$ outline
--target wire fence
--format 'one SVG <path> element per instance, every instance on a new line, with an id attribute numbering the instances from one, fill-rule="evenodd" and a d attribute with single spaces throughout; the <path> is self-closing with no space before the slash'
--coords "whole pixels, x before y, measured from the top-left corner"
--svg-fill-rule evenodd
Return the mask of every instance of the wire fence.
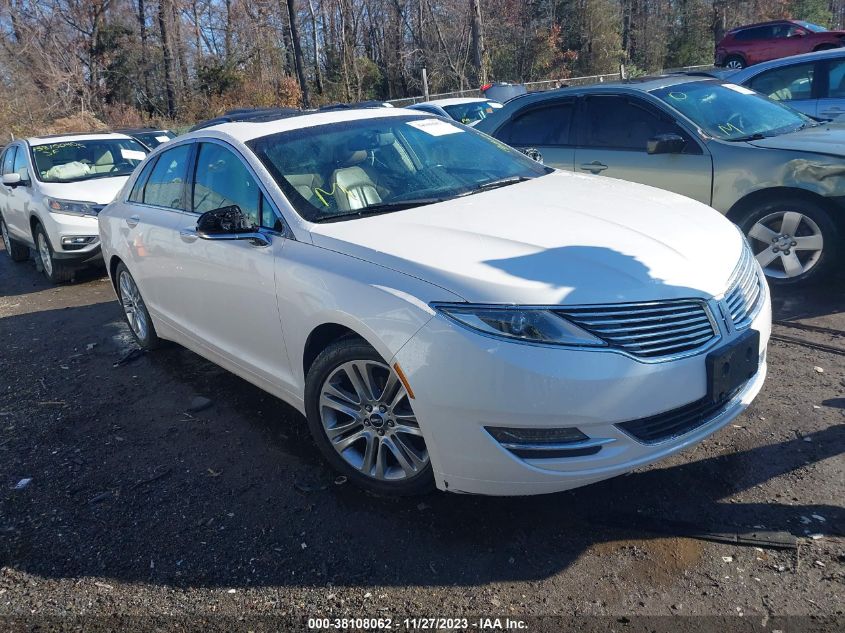
<path id="1" fill-rule="evenodd" d="M 614 73 L 527 82 L 523 84 L 528 92 L 537 92 L 571 86 L 580 86 L 624 80 L 625 67 L 620 67 L 620 72 Z M 423 95 L 387 101 L 397 107 L 401 107 L 432 100 L 459 97 L 484 97 L 480 89 L 468 89 L 455 91 L 431 94 L 427 98 Z M 660 74 L 683 72 L 708 71 L 714 68 L 712 64 L 704 65 L 687 66 L 662 70 Z"/>

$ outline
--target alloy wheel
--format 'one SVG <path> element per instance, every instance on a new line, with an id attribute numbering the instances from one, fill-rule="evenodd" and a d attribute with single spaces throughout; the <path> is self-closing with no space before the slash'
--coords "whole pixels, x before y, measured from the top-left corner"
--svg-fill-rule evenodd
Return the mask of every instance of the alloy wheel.
<path id="1" fill-rule="evenodd" d="M 146 313 L 140 293 L 134 280 L 128 272 L 125 271 L 121 273 L 119 280 L 119 290 L 121 303 L 124 309 L 129 326 L 138 339 L 143 340 L 147 337 L 148 326 Z"/>
<path id="2" fill-rule="evenodd" d="M 428 464 L 429 457 L 423 436 L 411 407 L 407 391 L 394 371 L 385 363 L 369 360 L 357 360 L 341 364 L 330 373 L 321 387 L 319 405 L 320 420 L 330 444 L 345 462 L 366 476 L 381 481 L 407 480 L 422 472 Z"/>
<path id="3" fill-rule="evenodd" d="M 739 70 L 743 69 L 743 65 L 741 61 L 737 59 L 731 59 L 726 63 L 725 68 L 732 70 Z"/>
<path id="4" fill-rule="evenodd" d="M 43 232 L 38 232 L 37 241 L 38 249 L 38 253 L 44 270 L 48 276 L 52 276 L 53 272 L 53 263 L 50 248 L 46 237 Z"/>
<path id="5" fill-rule="evenodd" d="M 822 232 L 818 224 L 809 217 L 797 211 L 778 211 L 765 216 L 755 223 L 748 232 L 748 237 L 753 241 L 752 246 L 757 260 L 767 276 L 782 279 L 790 279 L 806 273 L 818 263 L 823 251 L 824 242 Z"/>

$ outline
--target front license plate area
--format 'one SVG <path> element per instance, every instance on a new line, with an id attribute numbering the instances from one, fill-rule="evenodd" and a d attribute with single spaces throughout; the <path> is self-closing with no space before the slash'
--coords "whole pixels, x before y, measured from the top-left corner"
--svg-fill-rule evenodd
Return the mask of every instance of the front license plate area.
<path id="1" fill-rule="evenodd" d="M 736 340 L 729 344 L 715 350 L 707 355 L 706 360 L 708 387 L 708 396 L 711 402 L 716 403 L 723 402 L 726 398 L 757 373 L 759 366 L 759 349 L 760 333 L 755 330 L 749 330 Z"/>

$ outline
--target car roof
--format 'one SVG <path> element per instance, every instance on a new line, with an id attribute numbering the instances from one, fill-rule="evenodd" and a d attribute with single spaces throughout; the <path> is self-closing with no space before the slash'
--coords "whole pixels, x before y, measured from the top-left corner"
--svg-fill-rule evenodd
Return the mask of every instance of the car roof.
<path id="1" fill-rule="evenodd" d="M 83 141 L 92 140 L 133 140 L 128 135 L 115 132 L 93 132 L 89 133 L 45 135 L 44 136 L 32 137 L 25 139 L 30 146 L 35 146 L 63 142 Z"/>
<path id="2" fill-rule="evenodd" d="M 147 133 L 160 132 L 171 132 L 171 130 L 164 128 L 145 127 L 143 128 L 124 128 L 116 130 L 115 132 L 132 135 L 131 134 Z"/>
<path id="3" fill-rule="evenodd" d="M 625 91 L 632 92 L 649 92 L 670 86 L 702 81 L 710 81 L 721 82 L 716 78 L 705 74 L 697 75 L 681 73 L 656 76 L 650 76 L 621 81 L 592 84 L 580 86 L 570 86 L 552 90 L 528 93 L 514 97 L 507 102 L 506 106 L 529 103 L 535 101 L 541 101 L 556 96 L 577 95 L 575 94 Z"/>
<path id="4" fill-rule="evenodd" d="M 736 27 L 728 31 L 728 34 L 732 34 L 737 32 L 751 28 L 789 23 L 793 24 L 797 24 L 801 21 L 792 19 L 780 19 L 776 20 L 773 20 L 744 25 Z"/>
<path id="5" fill-rule="evenodd" d="M 416 110 L 407 110 L 400 108 L 345 108 L 320 111 L 310 111 L 291 116 L 270 120 L 220 122 L 188 133 L 184 138 L 190 138 L 200 136 L 205 132 L 213 131 L 222 133 L 238 141 L 245 143 L 254 139 L 277 133 L 329 124 L 370 119 L 413 117 L 426 116 L 424 112 Z"/>
<path id="6" fill-rule="evenodd" d="M 754 76 L 765 70 L 776 68 L 787 67 L 791 65 L 805 63 L 828 58 L 838 58 L 845 57 L 845 48 L 835 48 L 831 49 L 795 55 L 768 61 L 753 65 L 735 72 L 730 75 L 731 79 L 737 79 L 741 81 L 746 78 Z"/>
<path id="7" fill-rule="evenodd" d="M 449 98 L 433 100 L 425 102 L 431 104 L 441 106 L 470 104 L 471 103 L 477 103 L 490 101 L 492 99 L 486 98 L 455 97 L 457 98 Z"/>

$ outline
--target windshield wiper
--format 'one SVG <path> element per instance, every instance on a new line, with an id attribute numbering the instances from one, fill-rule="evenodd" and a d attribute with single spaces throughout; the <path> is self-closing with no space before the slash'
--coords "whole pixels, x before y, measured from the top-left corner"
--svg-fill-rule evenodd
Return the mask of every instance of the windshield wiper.
<path id="1" fill-rule="evenodd" d="M 343 220 L 351 218 L 356 218 L 393 212 L 415 207 L 423 206 L 440 202 L 447 200 L 449 198 L 443 198 L 434 197 L 430 198 L 423 198 L 402 200 L 391 202 L 374 204 L 358 210 L 322 217 L 312 220 L 317 223 L 325 223 Z"/>
<path id="2" fill-rule="evenodd" d="M 761 140 L 767 138 L 767 135 L 760 133 L 755 133 L 750 135 L 739 137 L 727 139 L 728 141 L 733 142 L 744 142 L 757 140 Z"/>
<path id="3" fill-rule="evenodd" d="M 464 195 L 470 195 L 498 188 L 515 184 L 533 179 L 532 177 L 524 176 L 515 176 L 513 177 L 508 177 L 480 184 L 476 186 Z"/>

